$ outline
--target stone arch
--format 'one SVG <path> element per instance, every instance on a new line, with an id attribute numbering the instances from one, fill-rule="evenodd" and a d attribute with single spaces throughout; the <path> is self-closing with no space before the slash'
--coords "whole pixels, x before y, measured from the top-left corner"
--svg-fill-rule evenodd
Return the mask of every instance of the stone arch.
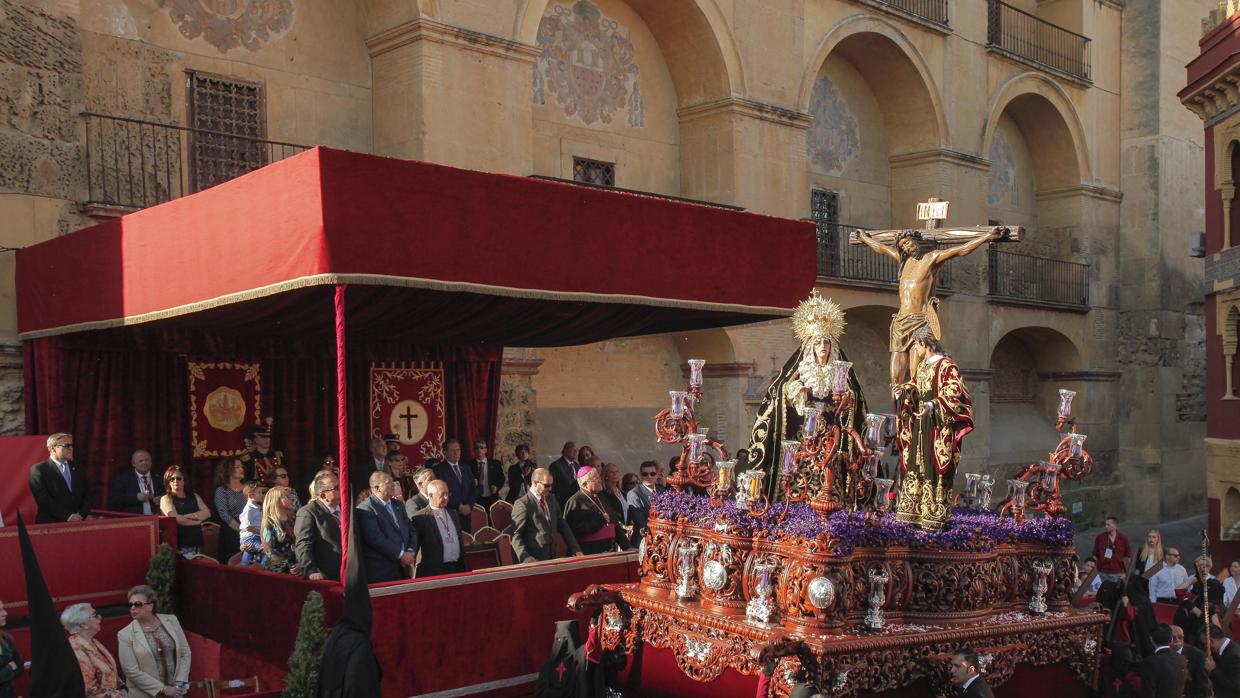
<path id="1" fill-rule="evenodd" d="M 889 396 L 889 329 L 892 317 L 898 310 L 895 306 L 867 303 L 863 302 L 844 309 L 847 323 L 841 345 L 854 367 L 871 412 L 888 412 Z"/>
<path id="2" fill-rule="evenodd" d="M 623 0 L 626 4 L 640 16 L 652 33 L 661 48 L 674 82 L 681 107 L 745 92 L 745 81 L 738 48 L 729 27 L 715 0 Z M 513 33 L 516 40 L 528 44 L 535 44 L 538 27 L 547 8 L 554 0 L 524 0 L 517 12 Z"/>
<path id="3" fill-rule="evenodd" d="M 1056 379 L 1053 374 L 1068 374 L 1081 370 L 1081 354 L 1075 342 L 1057 330 L 1040 326 L 1025 326 L 1006 332 L 991 348 L 989 366 L 991 373 L 989 388 L 990 430 L 990 461 L 996 464 L 1021 464 L 1044 459 L 1057 442 L 1058 438 L 1053 426 L 1058 390 L 1069 376 Z M 1078 404 L 1074 410 L 1080 412 L 1084 407 Z"/>
<path id="4" fill-rule="evenodd" d="M 1039 191 L 1072 186 L 1093 181 L 1092 168 L 1083 128 L 1078 112 L 1063 87 L 1046 76 L 1035 72 L 1025 72 L 1012 77 L 997 90 L 991 100 L 983 126 L 979 153 L 988 154 L 1001 117 L 1008 112 L 1030 142 L 1038 142 L 1034 161 L 1034 172 Z"/>
<path id="5" fill-rule="evenodd" d="M 736 361 L 736 354 L 732 339 L 728 333 L 722 328 L 701 330 L 684 333 L 675 336 L 675 343 L 682 360 L 686 361 L 691 358 L 705 359 L 709 364 L 713 363 L 728 363 Z"/>
<path id="6" fill-rule="evenodd" d="M 883 18 L 862 12 L 846 18 L 835 24 L 818 43 L 803 70 L 798 99 L 798 110 L 808 112 L 815 82 L 828 57 L 835 53 L 849 57 L 870 86 L 881 105 L 891 142 L 891 154 L 898 154 L 936 148 L 951 141 L 940 90 L 923 54 L 899 27 Z"/>

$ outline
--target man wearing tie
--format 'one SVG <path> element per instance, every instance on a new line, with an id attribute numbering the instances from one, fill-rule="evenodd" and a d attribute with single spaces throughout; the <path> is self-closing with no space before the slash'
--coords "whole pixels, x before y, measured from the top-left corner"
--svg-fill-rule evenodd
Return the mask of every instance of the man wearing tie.
<path id="1" fill-rule="evenodd" d="M 1188 666 L 1186 658 L 1171 648 L 1173 633 L 1170 625 L 1160 624 L 1155 627 L 1150 636 L 1155 648 L 1153 654 L 1141 663 L 1139 671 L 1142 682 L 1142 696 L 1152 698 L 1183 698 L 1188 678 Z"/>
<path id="2" fill-rule="evenodd" d="M 1213 695 L 1217 698 L 1240 698 L 1240 649 L 1223 632 L 1221 628 L 1214 626 L 1209 628 L 1207 645 L 1210 650 L 1205 663 L 1213 689 Z"/>
<path id="3" fill-rule="evenodd" d="M 993 692 L 985 680 L 981 677 L 976 652 L 969 647 L 961 647 L 951 656 L 949 668 L 951 682 L 958 687 L 959 695 L 965 698 L 993 698 Z"/>
<path id="4" fill-rule="evenodd" d="M 30 489 L 38 507 L 35 523 L 71 522 L 83 520 L 90 512 L 89 490 L 84 467 L 73 463 L 74 445 L 73 435 L 66 433 L 55 433 L 47 438 L 49 458 L 31 466 L 29 480 Z"/>
<path id="5" fill-rule="evenodd" d="M 577 458 L 579 451 L 578 445 L 571 441 L 565 443 L 562 448 L 561 457 L 552 462 L 549 467 L 550 474 L 554 480 L 554 489 L 553 493 L 560 504 L 564 504 L 579 488 L 575 478 L 578 469 Z"/>
<path id="6" fill-rule="evenodd" d="M 377 583 L 409 578 L 405 569 L 414 565 L 418 548 L 418 539 L 401 503 L 392 498 L 395 491 L 394 481 L 388 473 L 381 471 L 374 471 L 367 480 L 372 493 L 355 508 L 355 520 L 362 538 L 363 557 L 368 583 Z"/>
<path id="7" fill-rule="evenodd" d="M 658 471 L 658 463 L 654 461 L 643 461 L 639 467 L 640 484 L 629 491 L 626 496 L 630 509 L 630 516 L 634 529 L 634 542 L 640 540 L 642 530 L 646 528 L 649 519 L 650 499 L 655 493 L 655 487 Z"/>
<path id="8" fill-rule="evenodd" d="M 437 479 L 446 482 L 449 492 L 449 500 L 448 507 L 459 513 L 461 528 L 467 532 L 471 530 L 470 518 L 473 506 L 477 501 L 479 492 L 470 468 L 460 463 L 461 451 L 460 441 L 450 438 L 443 446 L 444 459 L 435 465 L 433 470 Z"/>
<path id="9" fill-rule="evenodd" d="M 418 578 L 466 571 L 461 543 L 461 529 L 457 512 L 449 507 L 449 486 L 441 480 L 432 480 L 427 484 L 425 494 L 429 503 L 413 515 L 412 521 L 421 543 L 416 572 Z"/>
<path id="10" fill-rule="evenodd" d="M 161 477 L 151 476 L 152 464 L 152 456 L 148 451 L 140 449 L 134 452 L 131 458 L 132 468 L 118 472 L 111 484 L 109 492 L 109 505 L 114 510 L 143 515 L 154 515 L 159 513 L 158 500 L 164 493 Z"/>
<path id="11" fill-rule="evenodd" d="M 477 500 L 480 505 L 489 510 L 490 506 L 499 499 L 499 490 L 503 486 L 505 475 L 500 461 L 488 458 L 488 448 L 485 441 L 479 440 L 474 442 L 474 459 L 473 470 L 478 483 L 479 496 Z"/>
<path id="12" fill-rule="evenodd" d="M 513 504 L 513 519 L 514 529 L 512 537 L 515 556 L 519 562 L 545 561 L 555 558 L 555 536 L 557 532 L 563 537 L 569 551 L 575 556 L 581 556 L 582 552 L 572 531 L 562 516 L 559 503 L 551 491 L 555 480 L 548 469 L 539 468 L 534 471 L 531 480 L 530 492 Z"/>
<path id="13" fill-rule="evenodd" d="M 294 528 L 296 559 L 302 574 L 312 580 L 328 579 L 339 582 L 342 557 L 338 479 L 331 471 L 319 471 L 309 489 L 313 499 L 297 511 Z"/>

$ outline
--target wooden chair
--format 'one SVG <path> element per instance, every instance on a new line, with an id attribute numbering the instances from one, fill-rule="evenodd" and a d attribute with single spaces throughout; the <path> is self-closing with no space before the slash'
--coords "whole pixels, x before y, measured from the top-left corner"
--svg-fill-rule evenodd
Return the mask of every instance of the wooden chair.
<path id="1" fill-rule="evenodd" d="M 507 528 L 512 522 L 512 505 L 505 500 L 499 500 L 492 504 L 490 508 L 490 516 L 491 526 L 501 531 Z"/>
<path id="2" fill-rule="evenodd" d="M 515 558 L 515 554 L 513 549 L 511 536 L 507 534 L 502 534 L 495 540 L 499 548 L 500 564 L 504 566 L 512 565 L 516 563 Z"/>
<path id="3" fill-rule="evenodd" d="M 488 519 L 486 509 L 476 503 L 471 511 L 470 521 L 471 525 L 470 527 L 472 531 L 478 531 L 488 525 Z"/>
<path id="4" fill-rule="evenodd" d="M 216 698 L 220 696 L 237 695 L 249 693 L 256 693 L 261 691 L 259 678 L 255 675 L 245 679 L 205 679 L 203 684 L 209 698 Z"/>
<path id="5" fill-rule="evenodd" d="M 485 526 L 473 532 L 473 540 L 476 544 L 493 542 L 500 537 L 501 532 L 490 526 Z"/>
<path id="6" fill-rule="evenodd" d="M 220 528 L 219 524 L 212 521 L 208 521 L 203 523 L 201 527 L 204 541 L 201 550 L 202 554 L 214 558 L 218 558 Z"/>

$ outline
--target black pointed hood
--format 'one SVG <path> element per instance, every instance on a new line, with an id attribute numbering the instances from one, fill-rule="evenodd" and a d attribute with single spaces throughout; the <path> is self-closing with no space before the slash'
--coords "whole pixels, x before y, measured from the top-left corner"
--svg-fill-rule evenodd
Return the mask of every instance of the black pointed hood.
<path id="1" fill-rule="evenodd" d="M 382 670 L 375 655 L 370 637 L 373 615 L 362 555 L 362 541 L 356 521 L 356 508 L 351 504 L 354 498 L 351 486 L 347 503 L 350 507 L 348 542 L 346 554 L 342 618 L 333 626 L 324 646 L 319 668 L 318 695 L 323 698 L 380 698 Z"/>
<path id="2" fill-rule="evenodd" d="M 18 533 L 26 583 L 31 633 L 31 655 L 34 659 L 30 675 L 30 698 L 73 698 L 85 696 L 84 682 L 79 664 L 61 624 L 23 520 L 18 513 Z"/>

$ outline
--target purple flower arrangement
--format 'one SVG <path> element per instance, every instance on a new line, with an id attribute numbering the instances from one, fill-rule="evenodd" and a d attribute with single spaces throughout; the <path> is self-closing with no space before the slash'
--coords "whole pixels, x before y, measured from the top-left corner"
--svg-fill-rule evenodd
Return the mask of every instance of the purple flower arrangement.
<path id="1" fill-rule="evenodd" d="M 1053 546 L 1068 546 L 1074 542 L 1075 528 L 1069 520 L 1062 518 L 1029 518 L 1018 526 L 1013 518 L 1002 518 L 991 512 L 963 509 L 954 510 L 951 523 L 943 531 L 924 531 L 910 524 L 897 521 L 894 513 L 872 517 L 867 522 L 865 512 L 836 511 L 824 521 L 807 503 L 774 503 L 761 516 L 755 517 L 728 498 L 716 507 L 707 496 L 669 491 L 652 496 L 652 508 L 660 518 L 727 532 L 734 535 L 782 541 L 812 540 L 823 536 L 832 537 L 838 542 L 837 554 L 848 555 L 857 547 L 884 547 L 893 546 L 926 547 L 957 551 L 982 552 L 1000 544 L 1019 543 Z"/>

